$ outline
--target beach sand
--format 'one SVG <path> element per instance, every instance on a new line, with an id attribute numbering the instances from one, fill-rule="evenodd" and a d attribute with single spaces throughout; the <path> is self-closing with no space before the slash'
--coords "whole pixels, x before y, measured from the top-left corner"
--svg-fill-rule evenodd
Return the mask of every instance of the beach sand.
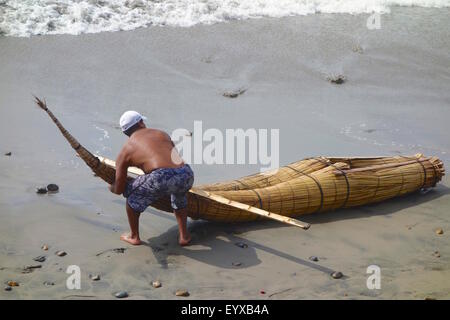
<path id="1" fill-rule="evenodd" d="M 114 299 L 113 292 L 127 290 L 130 299 L 401 299 L 450 298 L 450 180 L 446 176 L 437 187 L 425 194 L 420 192 L 380 204 L 301 217 L 313 226 L 307 231 L 270 221 L 238 224 L 221 224 L 202 221 L 189 222 L 194 245 L 184 248 L 177 246 L 177 230 L 174 216 L 150 208 L 141 216 L 142 247 L 132 247 L 120 241 L 118 236 L 128 228 L 123 198 L 109 192 L 105 183 L 92 175 L 88 167 L 79 159 L 45 114 L 33 104 L 32 94 L 45 98 L 50 108 L 72 134 L 88 149 L 114 159 L 126 138 L 118 128 L 118 119 L 123 111 L 134 108 L 147 116 L 149 125 L 171 132 L 177 128 L 193 129 L 194 120 L 202 120 L 204 128 L 280 128 L 280 166 L 310 156 L 334 156 L 409 155 L 419 152 L 440 157 L 448 168 L 450 157 L 450 68 L 450 46 L 449 9 L 394 8 L 391 14 L 381 15 L 381 30 L 369 30 L 366 26 L 367 15 L 323 14 L 277 19 L 258 19 L 187 28 L 155 27 L 125 32 L 90 34 L 77 36 L 63 35 L 22 38 L 0 37 L 0 281 L 16 280 L 21 285 L 8 292 L 0 290 L 0 299 L 62 299 L 91 298 Z M 256 165 L 201 165 L 193 165 L 198 184 L 240 177 L 260 170 Z M 81 290 L 67 290 L 68 265 L 78 265 L 81 270 Z M 381 267 L 381 288 L 373 291 L 366 287 L 368 265 Z M 51 195 L 36 195 L 35 186 L 57 183 L 61 192 Z M 21 272 L 24 266 L 40 264 L 31 259 L 40 255 L 48 256 L 41 268 L 25 274 Z M 224 91 L 246 88 L 247 92 L 234 99 L 223 97 Z M 343 74 L 347 80 L 342 86 L 329 83 L 326 77 Z M 187 298 L 174 296 L 176 289 L 187 289 L 191 295 Z M 334 280 L 329 274 L 340 270 L 345 277 Z M 155 289 L 150 285 L 153 280 L 160 280 L 163 287 Z M 100 274 L 101 281 L 91 281 L 88 274 Z M 67 251 L 66 257 L 55 256 L 57 250 Z M 237 242 L 247 243 L 247 249 L 236 246 Z M 123 253 L 110 250 L 115 248 L 127 248 Z M 318 256 L 319 262 L 310 261 L 309 256 Z M 50 245 L 48 252 L 41 249 L 43 244 Z M 442 236 L 435 233 L 437 228 L 443 228 Z M 53 282 L 54 286 L 44 286 L 45 281 Z"/>

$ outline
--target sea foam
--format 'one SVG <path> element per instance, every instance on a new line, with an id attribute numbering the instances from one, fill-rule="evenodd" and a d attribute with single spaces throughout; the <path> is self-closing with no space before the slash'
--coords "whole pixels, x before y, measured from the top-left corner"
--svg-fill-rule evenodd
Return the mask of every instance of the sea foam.
<path id="1" fill-rule="evenodd" d="M 369 13 L 389 13 L 391 6 L 450 7 L 450 0 L 154 0 L 150 1 L 138 0 L 61 0 L 57 1 L 47 0 L 0 0 L 0 35 L 25 37 L 33 35 L 52 34 L 69 34 L 94 33 L 108 31 L 130 30 L 153 25 L 162 26 L 188 27 L 198 24 L 210 24 L 234 20 L 264 17 L 280 17 L 321 13 L 348 13 L 352 14 Z"/>

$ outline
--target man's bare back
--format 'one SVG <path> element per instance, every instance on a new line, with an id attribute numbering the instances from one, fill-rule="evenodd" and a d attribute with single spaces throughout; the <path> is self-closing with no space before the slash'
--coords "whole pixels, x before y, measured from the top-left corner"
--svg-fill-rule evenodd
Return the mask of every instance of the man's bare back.
<path id="1" fill-rule="evenodd" d="M 119 157 L 123 157 L 124 161 L 128 163 L 129 166 L 135 166 L 141 168 L 146 174 L 158 168 L 174 168 L 181 167 L 184 163 L 174 148 L 173 143 L 168 134 L 160 130 L 148 128 L 143 128 L 143 129 L 136 131 L 128 140 L 122 149 Z"/>

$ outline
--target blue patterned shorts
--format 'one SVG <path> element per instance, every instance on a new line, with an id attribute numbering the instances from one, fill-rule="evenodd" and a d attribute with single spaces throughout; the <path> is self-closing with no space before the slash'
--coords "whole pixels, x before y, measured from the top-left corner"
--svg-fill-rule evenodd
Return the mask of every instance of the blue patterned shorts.
<path id="1" fill-rule="evenodd" d="M 172 208 L 176 210 L 186 208 L 187 204 L 187 199 L 186 194 L 192 186 L 194 182 L 194 174 L 189 165 L 186 164 L 178 168 L 159 168 L 147 174 L 138 177 L 127 183 L 125 190 L 123 194 L 127 201 L 128 204 L 135 212 L 140 213 L 142 212 L 155 201 L 164 196 L 170 195 Z"/>

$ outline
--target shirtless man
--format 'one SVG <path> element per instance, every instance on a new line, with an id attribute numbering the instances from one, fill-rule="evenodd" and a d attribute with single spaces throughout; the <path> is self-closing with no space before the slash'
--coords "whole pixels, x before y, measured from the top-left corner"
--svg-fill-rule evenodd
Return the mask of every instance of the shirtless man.
<path id="1" fill-rule="evenodd" d="M 187 201 L 186 194 L 193 184 L 194 180 L 194 175 L 189 165 L 184 163 L 178 154 L 170 137 L 167 133 L 156 129 L 147 128 L 143 122 L 146 118 L 134 111 L 127 111 L 120 117 L 120 125 L 122 130 L 129 138 L 123 147 L 116 160 L 116 176 L 115 181 L 110 187 L 110 191 L 116 194 L 123 194 L 126 199 L 126 210 L 130 227 L 131 233 L 122 235 L 121 240 L 138 246 L 141 242 L 139 234 L 139 218 L 141 213 L 156 200 L 164 196 L 170 196 L 172 208 L 176 216 L 179 229 L 179 244 L 183 246 L 188 245 L 191 239 L 190 235 L 187 229 Z M 127 182 L 127 169 L 131 166 L 137 167 L 143 170 L 146 174 Z"/>

